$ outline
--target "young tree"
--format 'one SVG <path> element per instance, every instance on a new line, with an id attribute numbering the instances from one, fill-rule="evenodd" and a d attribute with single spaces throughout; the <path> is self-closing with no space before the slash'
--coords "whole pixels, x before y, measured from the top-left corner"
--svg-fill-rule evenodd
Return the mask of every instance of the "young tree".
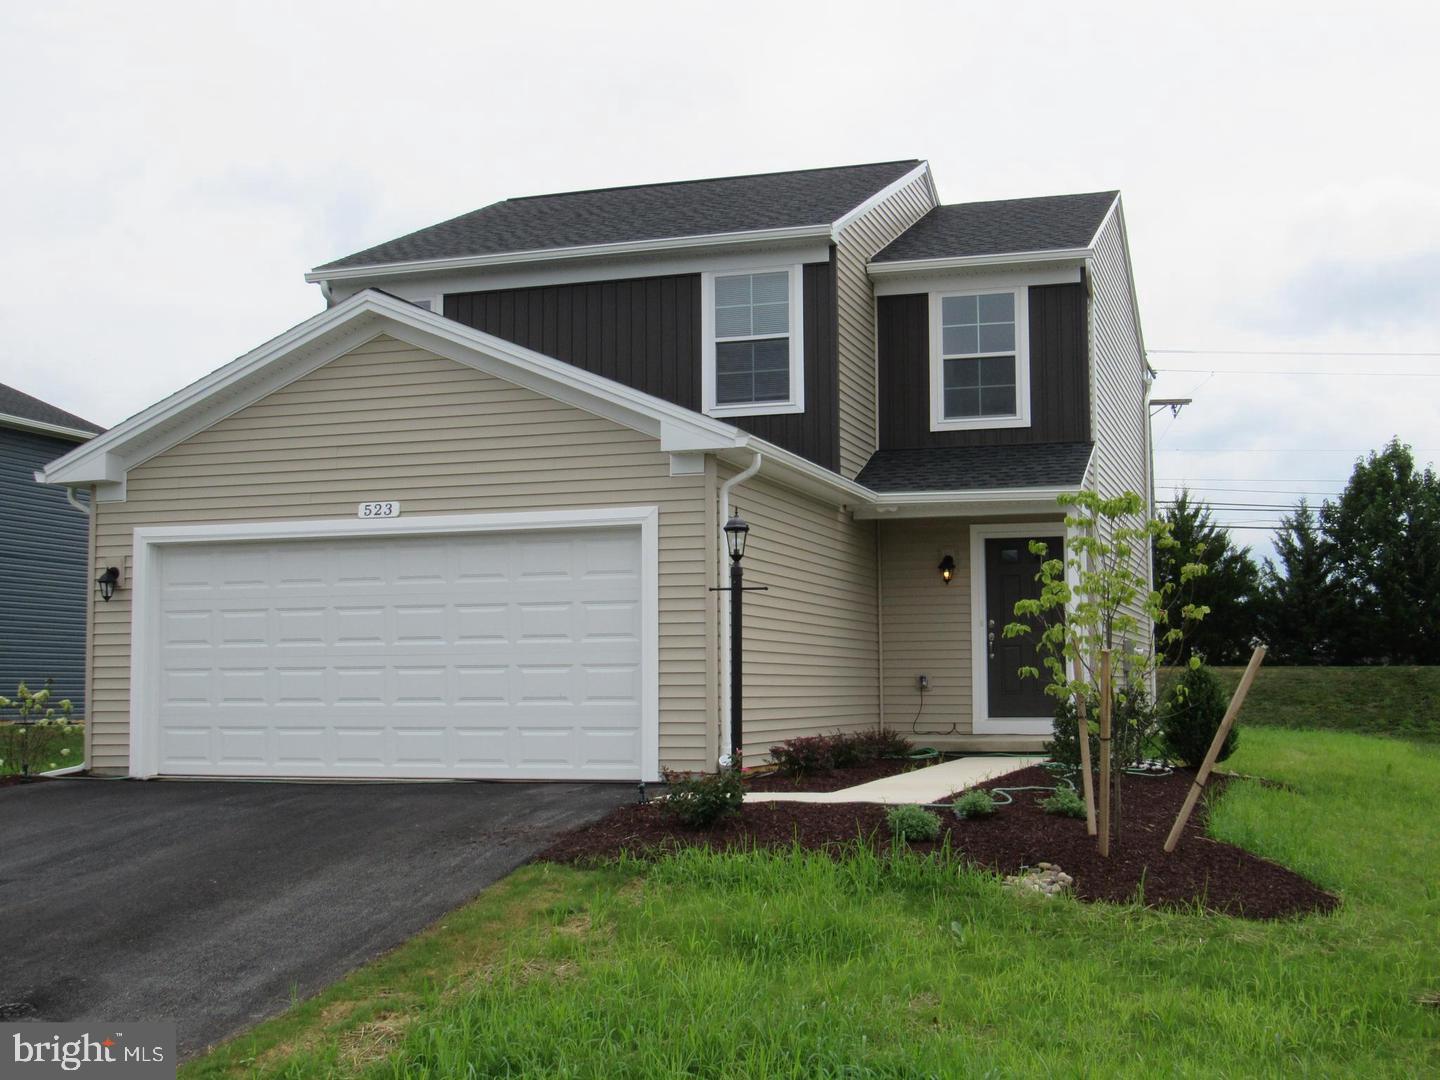
<path id="1" fill-rule="evenodd" d="M 1440 664 L 1440 492 L 1440 481 L 1431 468 L 1417 469 L 1411 449 L 1394 438 L 1386 447 L 1357 463 L 1344 491 L 1336 500 L 1323 503 L 1319 517 L 1330 550 L 1345 612 L 1344 625 L 1349 631 L 1339 645 L 1343 663 Z"/>
<path id="2" fill-rule="evenodd" d="M 1243 663 L 1250 653 L 1250 643 L 1259 628 L 1257 604 L 1261 593 L 1260 571 L 1247 549 L 1238 547 L 1224 528 L 1213 521 L 1212 512 L 1203 500 L 1194 500 L 1184 489 L 1162 516 L 1173 544 L 1153 544 L 1154 582 L 1174 585 L 1169 597 L 1173 612 L 1177 604 L 1190 603 L 1208 608 L 1209 615 L 1183 640 L 1165 651 L 1164 662 L 1171 665 L 1187 660 L 1192 653 L 1201 655 L 1210 664 Z M 1204 563 L 1207 573 L 1187 581 L 1180 580 L 1184 566 Z"/>
<path id="3" fill-rule="evenodd" d="M 1207 573 L 1203 562 L 1181 564 L 1173 581 L 1150 583 L 1145 561 L 1155 547 L 1168 552 L 1174 544 L 1166 521 L 1146 518 L 1144 500 L 1132 491 L 1112 498 L 1084 491 L 1058 498 L 1068 510 L 1066 520 L 1068 539 L 1063 558 L 1045 558 L 1049 553 L 1044 542 L 1031 541 L 1030 550 L 1044 558 L 1037 578 L 1041 588 L 1040 597 L 1015 603 L 1016 620 L 1003 627 L 1006 638 L 1038 633 L 1037 650 L 1050 677 L 1045 691 L 1061 703 L 1079 697 L 1090 703 L 1099 703 L 1101 654 L 1108 651 L 1112 656 L 1111 714 L 1128 728 L 1112 738 L 1111 755 L 1116 831 L 1119 827 L 1119 786 L 1123 768 L 1133 763 L 1129 756 L 1139 741 L 1129 726 L 1154 723 L 1154 710 L 1125 707 L 1132 688 L 1147 687 L 1164 651 L 1181 643 L 1187 631 L 1206 617 L 1207 608 L 1194 602 L 1175 603 L 1175 593 Z M 1022 668 L 1021 675 L 1041 678 L 1038 668 Z"/>
<path id="4" fill-rule="evenodd" d="M 1346 637 L 1343 624 L 1347 611 L 1336 588 L 1330 547 L 1322 533 L 1317 516 L 1303 498 L 1294 513 L 1283 518 L 1274 540 L 1280 566 L 1267 559 L 1262 574 L 1262 597 L 1260 607 L 1261 636 L 1272 644 L 1281 662 L 1300 665 L 1333 663 L 1336 639 Z"/>

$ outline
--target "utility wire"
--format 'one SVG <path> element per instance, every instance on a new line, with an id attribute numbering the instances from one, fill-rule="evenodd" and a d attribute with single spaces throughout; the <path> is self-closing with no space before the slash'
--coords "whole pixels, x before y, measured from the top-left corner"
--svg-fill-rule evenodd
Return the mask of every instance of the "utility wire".
<path id="1" fill-rule="evenodd" d="M 1310 376 L 1331 377 L 1440 378 L 1440 372 L 1349 371 L 1294 370 L 1288 371 L 1269 369 L 1183 368 L 1167 367 L 1156 370 L 1159 375 L 1178 373 L 1220 375 L 1261 376 Z"/>
<path id="2" fill-rule="evenodd" d="M 1351 357 L 1401 357 L 1440 358 L 1440 352 L 1372 351 L 1274 350 L 1171 348 L 1147 348 L 1147 353 L 1182 355 L 1237 355 L 1260 356 Z"/>

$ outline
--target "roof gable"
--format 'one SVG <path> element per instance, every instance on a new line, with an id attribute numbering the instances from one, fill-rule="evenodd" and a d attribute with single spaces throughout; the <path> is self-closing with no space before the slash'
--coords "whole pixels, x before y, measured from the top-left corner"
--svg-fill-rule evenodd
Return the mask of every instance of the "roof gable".
<path id="1" fill-rule="evenodd" d="M 603 189 L 508 199 L 316 267 L 311 276 L 357 267 L 486 256 L 809 227 L 825 228 L 924 163 L 913 160 Z"/>
<path id="2" fill-rule="evenodd" d="M 47 466 L 40 476 L 44 483 L 122 485 L 128 470 L 382 334 L 659 438 L 665 451 L 682 452 L 724 449 L 746 444 L 746 435 L 736 428 L 468 327 L 376 290 L 367 290 L 301 324 L 127 420 Z"/>

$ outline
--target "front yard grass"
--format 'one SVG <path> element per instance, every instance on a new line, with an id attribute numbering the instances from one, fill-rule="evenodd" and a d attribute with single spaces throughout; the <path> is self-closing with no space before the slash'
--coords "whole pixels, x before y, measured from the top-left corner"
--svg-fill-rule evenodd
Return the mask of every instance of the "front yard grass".
<path id="1" fill-rule="evenodd" d="M 1440 781 L 1440 748 L 1338 733 L 1249 728 L 1231 766 L 1287 785 L 1232 784 L 1211 814 L 1212 833 L 1293 867 L 1345 898 L 1336 914 L 1271 924 L 1123 906 L 1013 898 L 991 877 L 932 860 L 761 853 L 722 855 L 688 851 L 655 863 L 586 870 L 543 865 L 528 866 L 415 940 L 314 998 L 185 1067 L 184 1076 L 674 1076 L 1267 1075 L 1418 1075 L 1440 1070 L 1440 1008 L 1420 1002 L 1440 991 L 1440 822 L 1430 808 Z"/>

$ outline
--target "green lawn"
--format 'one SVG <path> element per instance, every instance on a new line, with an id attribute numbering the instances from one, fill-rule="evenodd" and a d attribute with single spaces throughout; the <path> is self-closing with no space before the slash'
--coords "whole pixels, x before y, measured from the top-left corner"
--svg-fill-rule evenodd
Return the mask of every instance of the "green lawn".
<path id="1" fill-rule="evenodd" d="M 1440 818 L 1432 811 L 1440 780 L 1440 748 L 1338 733 L 1251 729 L 1232 764 L 1286 782 L 1286 789 L 1237 784 L 1218 802 L 1213 832 L 1301 870 L 1345 897 L 1339 913 L 1276 924 L 1009 896 L 988 876 L 913 858 L 682 854 L 655 865 L 589 870 L 528 866 L 398 951 L 183 1069 L 185 1077 L 278 1076 L 850 1077 L 1088 1075 L 1098 1076 L 1415 1075 L 1440 1072 L 1440 1008 L 1416 1000 L 1440 992 Z"/>
<path id="2" fill-rule="evenodd" d="M 1440 742 L 1440 667 L 1283 667 L 1267 665 L 1262 667 L 1245 703 L 1241 718 L 1243 724 L 1293 728 L 1342 730 Z M 1216 668 L 1227 689 L 1234 690 L 1243 668 Z"/>
<path id="3" fill-rule="evenodd" d="M 47 771 L 52 767 L 50 762 L 54 763 L 53 768 L 65 768 L 84 763 L 84 726 L 76 726 L 72 731 L 65 733 L 53 748 L 53 753 L 48 756 L 51 761 L 41 762 L 40 771 Z M 13 760 L 8 758 L 4 738 L 0 736 L 0 775 L 9 775 L 19 771 Z M 68 754 L 62 754 L 60 750 L 68 750 Z"/>

